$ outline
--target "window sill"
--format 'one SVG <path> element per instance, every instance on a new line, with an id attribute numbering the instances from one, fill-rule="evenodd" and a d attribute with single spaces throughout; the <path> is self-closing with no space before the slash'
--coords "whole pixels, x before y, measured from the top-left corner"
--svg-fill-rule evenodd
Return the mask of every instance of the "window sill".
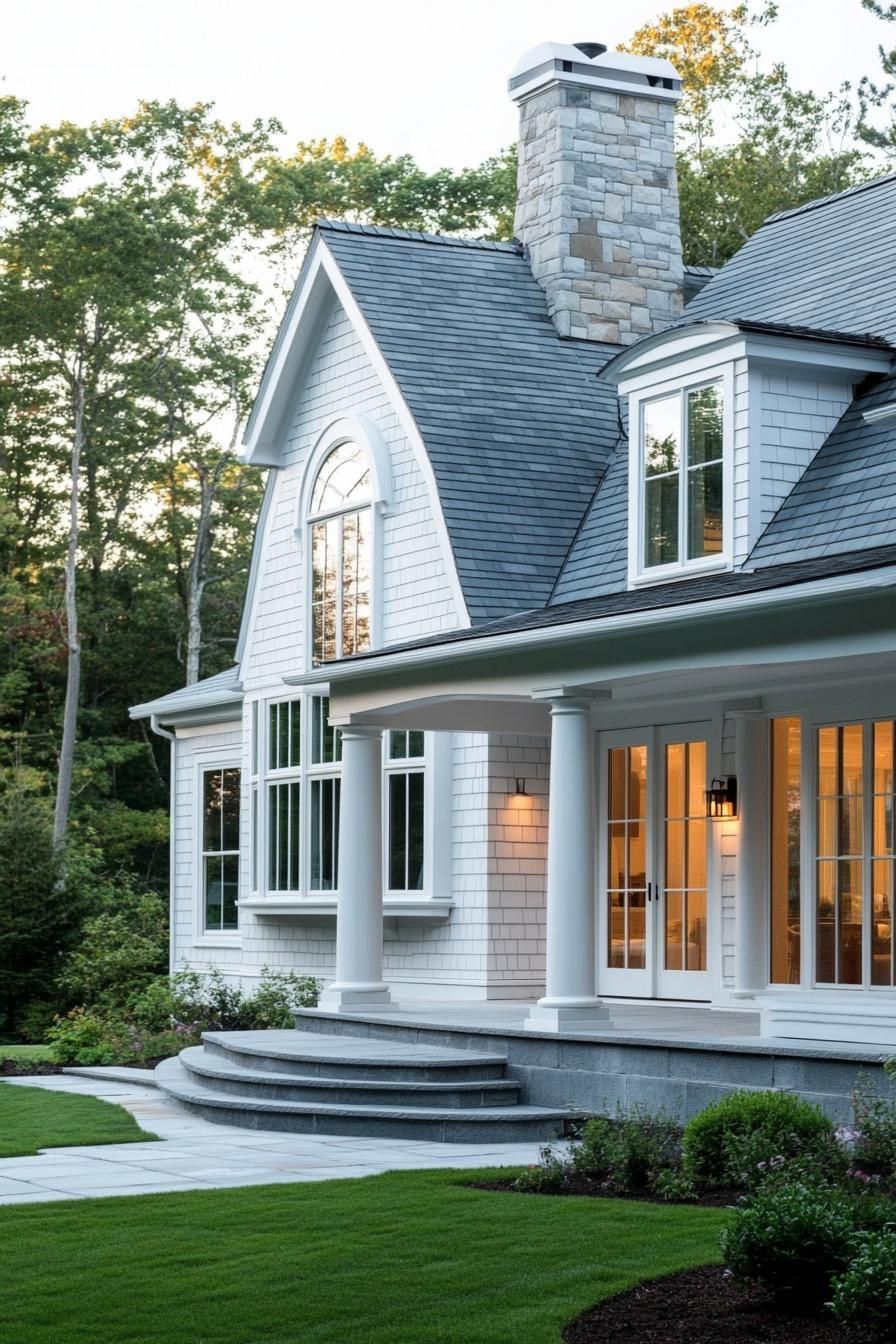
<path id="1" fill-rule="evenodd" d="M 248 910 L 258 918 L 268 919 L 337 918 L 337 901 L 335 897 L 282 897 L 252 898 L 240 902 L 240 911 Z M 431 920 L 448 920 L 455 903 L 449 900 L 423 898 L 419 899 L 385 898 L 383 905 L 384 918 L 409 918 Z"/>
<path id="2" fill-rule="evenodd" d="M 663 567 L 661 573 L 659 570 L 629 576 L 629 589 L 635 589 L 659 585 L 686 579 L 695 579 L 709 575 L 732 570 L 734 565 L 728 558 L 687 566 Z"/>
<path id="3" fill-rule="evenodd" d="M 192 947 L 228 947 L 241 946 L 242 940 L 242 935 L 238 930 L 226 933 L 207 934 L 197 937 L 193 940 Z"/>

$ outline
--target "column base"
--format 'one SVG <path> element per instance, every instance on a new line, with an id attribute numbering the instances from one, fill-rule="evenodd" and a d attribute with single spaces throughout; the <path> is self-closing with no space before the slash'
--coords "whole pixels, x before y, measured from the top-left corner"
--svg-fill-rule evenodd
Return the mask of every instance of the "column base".
<path id="1" fill-rule="evenodd" d="M 322 991 L 318 1007 L 327 1011 L 352 1012 L 369 1010 L 388 1011 L 396 1009 L 400 1006 L 392 1000 L 389 987 L 385 984 L 342 984 L 335 982 Z"/>
<path id="2" fill-rule="evenodd" d="M 526 1030 L 546 1032 L 582 1032 L 599 1029 L 610 1024 L 610 1013 L 607 1005 L 597 998 L 583 998 L 579 1000 L 553 1000 L 544 998 L 531 1007 L 524 1025 Z"/>

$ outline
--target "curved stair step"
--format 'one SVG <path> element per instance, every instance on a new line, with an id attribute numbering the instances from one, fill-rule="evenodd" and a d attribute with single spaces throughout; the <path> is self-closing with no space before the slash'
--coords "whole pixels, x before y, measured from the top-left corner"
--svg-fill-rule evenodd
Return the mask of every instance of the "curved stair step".
<path id="1" fill-rule="evenodd" d="M 504 1078 L 507 1060 L 502 1056 L 405 1043 L 359 1038 L 315 1035 L 290 1029 L 282 1031 L 234 1032 L 202 1032 L 202 1042 L 209 1053 L 256 1071 L 345 1079 L 373 1077 L 380 1081 L 410 1080 L 423 1082 L 488 1081 Z"/>
<path id="2" fill-rule="evenodd" d="M 219 1056 L 210 1056 L 204 1047 L 192 1047 L 180 1052 L 180 1061 L 193 1079 L 200 1085 L 212 1091 L 245 1097 L 372 1106 L 459 1108 L 506 1106 L 518 1103 L 520 1087 L 516 1081 L 505 1079 L 483 1080 L 419 1081 L 405 1078 L 391 1080 L 374 1077 L 361 1079 L 275 1073 L 251 1068 L 252 1056 L 246 1056 L 247 1063 L 235 1067 Z"/>
<path id="3" fill-rule="evenodd" d="M 563 1134 L 569 1121 L 578 1118 L 566 1111 L 526 1105 L 466 1109 L 425 1107 L 410 1108 L 363 1105 L 309 1103 L 244 1096 L 210 1091 L 193 1079 L 178 1057 L 161 1062 L 155 1071 L 159 1088 L 191 1111 L 212 1122 L 246 1128 L 332 1135 L 421 1139 L 436 1142 L 530 1142 L 551 1140 Z"/>

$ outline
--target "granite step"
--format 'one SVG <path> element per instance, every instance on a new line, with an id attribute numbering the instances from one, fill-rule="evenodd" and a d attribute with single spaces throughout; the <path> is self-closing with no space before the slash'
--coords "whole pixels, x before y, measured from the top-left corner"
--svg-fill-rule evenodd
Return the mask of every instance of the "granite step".
<path id="1" fill-rule="evenodd" d="M 365 1079 L 425 1082 L 490 1081 L 504 1079 L 507 1060 L 501 1055 L 418 1045 L 412 1043 L 357 1039 L 288 1029 L 280 1031 L 204 1032 L 201 1036 L 207 1054 L 234 1065 L 283 1075 L 290 1074 L 304 1078 L 320 1076 L 332 1079 Z"/>
<path id="2" fill-rule="evenodd" d="M 363 1078 L 328 1077 L 317 1074 L 277 1073 L 252 1067 L 253 1055 L 245 1055 L 239 1064 L 232 1064 L 223 1055 L 210 1053 L 204 1046 L 182 1050 L 179 1058 L 186 1071 L 197 1084 L 217 1093 L 279 1100 L 372 1106 L 409 1107 L 428 1107 L 460 1109 L 514 1105 L 519 1099 L 520 1084 L 509 1079 L 426 1081 L 404 1078 L 394 1080 L 370 1076 Z"/>
<path id="3" fill-rule="evenodd" d="M 519 1104 L 465 1109 L 458 1107 L 360 1105 L 294 1101 L 213 1091 L 195 1078 L 177 1057 L 162 1062 L 155 1070 L 159 1088 L 193 1113 L 215 1123 L 246 1128 L 299 1133 L 386 1138 L 406 1138 L 446 1143 L 519 1142 L 545 1142 L 562 1136 L 573 1115 L 565 1110 Z"/>

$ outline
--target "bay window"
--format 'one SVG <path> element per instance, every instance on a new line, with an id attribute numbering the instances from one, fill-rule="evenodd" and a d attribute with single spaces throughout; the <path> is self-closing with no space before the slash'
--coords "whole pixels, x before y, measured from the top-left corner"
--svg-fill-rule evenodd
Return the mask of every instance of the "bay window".
<path id="1" fill-rule="evenodd" d="M 263 884 L 267 895 L 304 897 L 337 892 L 339 877 L 339 824 L 342 760 L 341 732 L 329 724 L 329 698 L 317 692 L 292 699 L 273 702 L 251 716 L 253 734 L 263 729 L 264 743 L 254 740 L 249 750 L 254 772 L 260 762 L 258 779 L 253 772 L 250 793 L 256 810 L 263 798 L 264 818 L 253 812 L 251 871 L 267 875 Z M 390 731 L 384 734 L 384 888 L 395 893 L 421 892 L 426 888 L 426 738 L 422 731 Z"/>
<path id="2" fill-rule="evenodd" d="M 637 491 L 638 515 L 633 521 L 637 534 L 635 574 L 655 574 L 682 568 L 703 567 L 724 555 L 726 544 L 724 513 L 725 470 L 724 451 L 724 392 L 721 378 L 639 402 Z"/>

